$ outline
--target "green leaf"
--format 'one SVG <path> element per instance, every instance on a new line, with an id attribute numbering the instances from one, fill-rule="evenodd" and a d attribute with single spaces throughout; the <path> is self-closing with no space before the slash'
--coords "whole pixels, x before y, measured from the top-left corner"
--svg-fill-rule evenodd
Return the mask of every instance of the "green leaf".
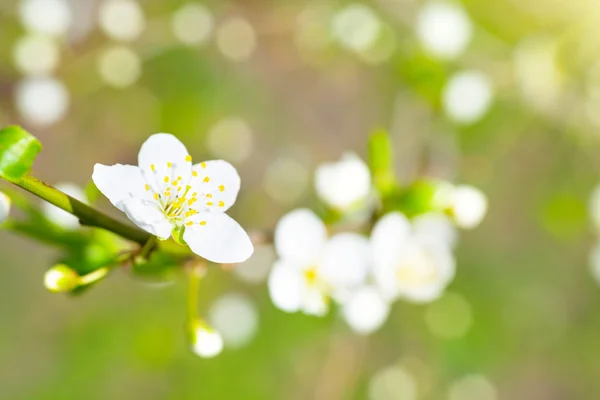
<path id="1" fill-rule="evenodd" d="M 10 126 L 0 130 L 0 176 L 8 180 L 18 180 L 29 172 L 36 157 L 42 148 L 41 143 L 32 135 L 18 126 Z"/>
<path id="2" fill-rule="evenodd" d="M 400 211 L 409 217 L 413 217 L 422 214 L 433 211 L 439 211 L 435 203 L 435 197 L 443 182 L 430 179 L 424 179 L 414 182 L 409 186 L 395 192 L 389 197 L 387 202 L 383 203 L 386 211 Z"/>
<path id="3" fill-rule="evenodd" d="M 369 164 L 375 186 L 380 193 L 382 197 L 385 197 L 395 190 L 396 182 L 394 173 L 392 144 L 388 133 L 384 130 L 377 130 L 371 136 L 369 142 Z"/>

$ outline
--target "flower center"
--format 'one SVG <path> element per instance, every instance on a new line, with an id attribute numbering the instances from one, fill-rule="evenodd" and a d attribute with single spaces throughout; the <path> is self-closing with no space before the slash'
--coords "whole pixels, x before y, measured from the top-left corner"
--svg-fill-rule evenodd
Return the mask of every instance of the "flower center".
<path id="1" fill-rule="evenodd" d="M 418 251 L 405 258 L 399 265 L 396 274 L 397 278 L 402 285 L 409 287 L 421 287 L 433 283 L 437 277 L 437 270 L 432 259 L 422 251 Z"/>
<path id="2" fill-rule="evenodd" d="M 309 285 L 312 286 L 316 284 L 318 279 L 317 272 L 315 267 L 312 267 L 308 269 L 303 271 L 304 277 Z"/>

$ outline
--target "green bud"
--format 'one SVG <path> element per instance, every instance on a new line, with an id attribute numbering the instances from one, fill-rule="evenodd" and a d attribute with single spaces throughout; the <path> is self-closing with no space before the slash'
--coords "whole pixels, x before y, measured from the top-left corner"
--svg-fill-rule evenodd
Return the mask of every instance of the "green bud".
<path id="1" fill-rule="evenodd" d="M 71 291 L 79 285 L 80 278 L 76 271 L 64 264 L 60 264 L 53 267 L 47 271 L 44 277 L 44 284 L 47 289 L 52 292 L 58 293 Z"/>
<path id="2" fill-rule="evenodd" d="M 183 237 L 185 230 L 185 226 L 182 225 L 172 230 L 172 236 L 175 242 L 183 246 L 187 246 L 187 244 L 183 238 Z"/>

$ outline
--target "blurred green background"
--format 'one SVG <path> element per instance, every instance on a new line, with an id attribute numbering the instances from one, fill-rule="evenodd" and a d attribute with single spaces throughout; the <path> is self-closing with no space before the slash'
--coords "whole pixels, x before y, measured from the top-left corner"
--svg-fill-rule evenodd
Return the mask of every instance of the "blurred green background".
<path id="1" fill-rule="evenodd" d="M 324 319 L 283 313 L 271 305 L 264 280 L 270 264 L 268 248 L 240 272 L 211 269 L 202 285 L 200 310 L 207 314 L 223 294 L 239 294 L 258 319 L 256 332 L 212 360 L 199 359 L 188 350 L 184 334 L 186 285 L 183 277 L 166 286 L 149 284 L 120 271 L 78 298 L 51 294 L 42 285 L 43 274 L 56 257 L 55 250 L 4 232 L 0 233 L 2 254 L 0 274 L 0 399 L 424 399 L 479 400 L 502 399 L 600 399 L 600 342 L 600 288 L 589 271 L 588 255 L 595 241 L 588 219 L 587 201 L 598 180 L 600 141 L 600 48 L 598 41 L 600 3 L 592 0 L 426 2 L 415 0 L 344 1 L 264 0 L 215 1 L 149 0 L 119 4 L 98 0 L 0 0 L 0 125 L 21 124 L 45 144 L 34 169 L 37 176 L 51 183 L 66 181 L 86 185 L 95 163 L 135 163 L 140 144 L 153 132 L 171 132 L 182 139 L 195 159 L 226 158 L 234 164 L 242 175 L 242 192 L 231 214 L 247 228 L 272 229 L 279 217 L 295 207 L 315 205 L 311 176 L 318 163 L 335 160 L 346 150 L 365 156 L 368 133 L 379 127 L 388 128 L 395 144 L 398 174 L 405 183 L 419 176 L 436 176 L 476 185 L 489 196 L 489 213 L 480 228 L 462 235 L 457 251 L 457 275 L 446 297 L 430 305 L 396 304 L 385 327 L 368 338 L 356 336 L 342 323 L 335 309 Z M 466 80 L 455 80 L 466 71 L 477 71 Z M 114 212 L 104 200 L 100 206 Z"/>

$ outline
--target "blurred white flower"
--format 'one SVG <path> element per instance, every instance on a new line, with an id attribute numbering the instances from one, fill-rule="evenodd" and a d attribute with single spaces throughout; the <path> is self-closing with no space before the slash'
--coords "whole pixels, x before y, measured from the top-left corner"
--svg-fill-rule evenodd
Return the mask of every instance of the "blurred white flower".
<path id="1" fill-rule="evenodd" d="M 416 32 L 418 37 L 426 51 L 437 57 L 444 59 L 452 59 L 463 53 L 471 40 L 473 28 L 471 22 L 464 9 L 457 4 L 437 1 L 433 1 L 425 5 L 420 11 L 417 20 Z"/>
<path id="2" fill-rule="evenodd" d="M 275 246 L 279 259 L 275 264 L 269 278 L 269 291 L 274 305 L 286 312 L 302 311 L 307 314 L 324 315 L 328 310 L 329 299 L 333 296 L 343 301 L 353 289 L 360 286 L 365 280 L 368 269 L 368 240 L 357 234 L 350 233 L 338 234 L 328 241 L 326 228 L 323 222 L 308 209 L 300 209 L 291 212 L 283 217 L 277 225 L 275 232 Z"/>
<path id="3" fill-rule="evenodd" d="M 483 375 L 479 374 L 473 374 L 471 375 L 467 375 L 453 382 L 449 391 L 448 400 L 496 400 L 498 397 L 497 391 L 492 382 Z"/>
<path id="4" fill-rule="evenodd" d="M 368 391 L 370 400 L 390 400 L 394 399 L 403 400 L 416 400 L 419 396 L 417 382 L 415 378 L 407 369 L 400 366 L 392 366 L 383 369 L 377 372 L 370 381 Z"/>
<path id="5" fill-rule="evenodd" d="M 142 7 L 136 0 L 105 0 L 100 4 L 99 15 L 99 24 L 104 33 L 111 38 L 118 41 L 132 41 L 138 38 L 145 28 L 145 19 Z"/>
<path id="6" fill-rule="evenodd" d="M 331 26 L 333 36 L 343 46 L 350 50 L 358 52 L 366 51 L 374 45 L 380 34 L 382 27 L 381 21 L 372 9 L 365 4 L 355 3 L 347 6 L 335 14 L 332 19 Z"/>
<path id="7" fill-rule="evenodd" d="M 269 245 L 257 245 L 253 254 L 249 259 L 242 263 L 238 264 L 233 268 L 232 273 L 242 281 L 252 284 L 256 284 L 264 282 L 267 278 L 271 269 L 271 267 L 277 258 L 273 246 Z"/>
<path id="8" fill-rule="evenodd" d="M 589 207 L 589 211 L 593 226 L 596 232 L 600 233 L 600 185 L 598 185 L 593 191 L 590 197 Z"/>
<path id="9" fill-rule="evenodd" d="M 593 248 L 590 254 L 590 266 L 591 274 L 598 284 L 600 284 L 600 243 L 597 243 Z"/>
<path id="10" fill-rule="evenodd" d="M 192 342 L 192 349 L 194 353 L 203 358 L 211 358 L 219 354 L 223 348 L 223 340 L 219 332 L 202 322 L 198 322 Z"/>
<path id="11" fill-rule="evenodd" d="M 47 202 L 43 202 L 41 208 L 42 212 L 50 221 L 56 225 L 66 229 L 75 229 L 80 226 L 78 218 L 67 212 Z M 67 182 L 56 183 L 55 187 L 70 196 L 82 202 L 87 203 L 86 195 L 82 189 L 77 185 Z"/>
<path id="12" fill-rule="evenodd" d="M 23 118 L 28 122 L 36 125 L 43 126 L 51 125 L 62 119 L 68 110 L 69 102 L 69 95 L 66 89 L 62 83 L 54 78 L 40 77 L 32 77 L 23 79 L 17 86 L 15 95 L 17 109 Z"/>
<path id="13" fill-rule="evenodd" d="M 363 286 L 352 293 L 349 299 L 343 306 L 343 315 L 345 320 L 352 330 L 358 334 L 367 335 L 372 333 L 379 329 L 387 319 L 390 310 L 390 306 L 387 300 L 382 296 L 377 288 L 373 286 Z"/>
<path id="14" fill-rule="evenodd" d="M 373 269 L 375 280 L 387 298 L 391 300 L 401 297 L 414 302 L 429 302 L 439 297 L 454 277 L 455 269 L 455 263 L 451 250 L 451 244 L 444 240 L 437 231 L 430 232 L 432 224 L 419 224 L 417 220 L 412 224 L 402 213 L 394 212 L 386 215 L 378 221 L 373 230 L 371 238 L 371 246 L 373 265 Z"/>
<path id="15" fill-rule="evenodd" d="M 477 71 L 463 71 L 452 76 L 445 86 L 443 93 L 443 104 L 446 114 L 455 121 L 466 124 L 473 123 L 482 118 L 491 106 L 493 98 L 493 91 L 491 83 L 488 77 L 482 73 Z"/>
<path id="16" fill-rule="evenodd" d="M 219 298 L 211 307 L 209 314 L 209 321 L 220 333 L 226 347 L 235 348 L 241 348 L 250 342 L 254 337 L 257 331 L 258 325 L 258 312 L 255 306 L 250 299 L 245 296 L 238 294 L 226 294 Z"/>
<path id="17" fill-rule="evenodd" d="M 221 120 L 211 127 L 208 133 L 207 144 L 210 151 L 217 157 L 230 160 L 233 162 L 243 162 L 249 157 L 253 149 L 253 136 L 251 128 L 245 120 L 239 117 L 229 117 Z"/>
<path id="18" fill-rule="evenodd" d="M 256 34 L 254 29 L 247 20 L 239 17 L 235 17 L 225 21 L 218 29 L 216 39 L 218 48 L 224 56 L 233 61 L 239 62 L 249 59 L 255 51 L 257 44 Z"/>
<path id="19" fill-rule="evenodd" d="M 346 211 L 353 207 L 367 202 L 371 193 L 371 175 L 368 167 L 355 153 L 346 153 L 339 162 L 321 164 L 316 170 L 315 177 L 315 188 L 318 196 L 325 202 L 332 207 L 344 211 Z"/>
<path id="20" fill-rule="evenodd" d="M 478 188 L 468 185 L 457 185 L 452 191 L 450 199 L 450 206 L 449 210 L 455 221 L 458 226 L 464 229 L 471 229 L 479 225 L 485 216 L 487 212 L 488 205 L 486 196 Z"/>
<path id="21" fill-rule="evenodd" d="M 4 222 L 8 219 L 10 212 L 11 205 L 11 201 L 9 197 L 5 194 L 1 192 L 0 193 L 0 224 Z"/>
<path id="22" fill-rule="evenodd" d="M 132 50 L 126 46 L 116 45 L 105 50 L 100 54 L 97 67 L 100 75 L 105 82 L 109 85 L 116 88 L 125 88 L 135 83 L 141 75 L 142 67 L 140 57 Z"/>
<path id="23" fill-rule="evenodd" d="M 49 36 L 37 34 L 29 34 L 19 39 L 15 45 L 13 52 L 13 57 L 16 67 L 23 73 L 27 75 L 42 75 L 50 73 L 56 68 L 59 60 L 59 48 L 56 40 Z"/>
<path id="24" fill-rule="evenodd" d="M 186 44 L 191 45 L 199 44 L 204 42 L 209 38 L 214 26 L 214 18 L 210 10 L 203 5 L 198 3 L 188 3 L 175 12 L 172 19 L 172 28 L 175 35 L 180 41 Z"/>
<path id="25" fill-rule="evenodd" d="M 19 12 L 22 23 L 28 30 L 46 35 L 57 36 L 64 35 L 68 30 L 72 22 L 72 11 L 69 4 L 66 0 L 22 0 L 20 3 Z"/>

